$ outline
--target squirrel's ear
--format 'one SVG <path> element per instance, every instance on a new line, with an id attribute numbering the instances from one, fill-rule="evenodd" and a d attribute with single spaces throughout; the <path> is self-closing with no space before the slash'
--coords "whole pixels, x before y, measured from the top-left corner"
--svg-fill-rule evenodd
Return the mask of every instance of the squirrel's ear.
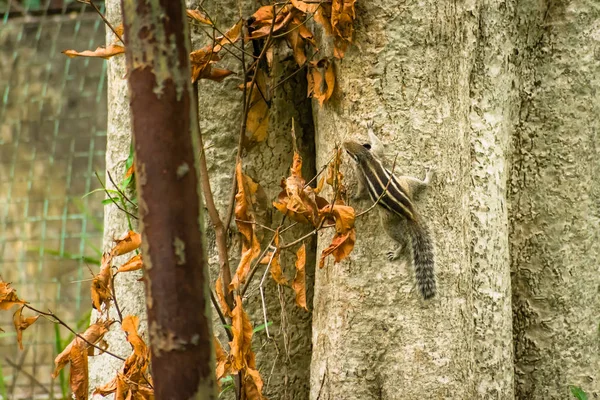
<path id="1" fill-rule="evenodd" d="M 370 144 L 370 149 L 373 154 L 377 157 L 381 159 L 385 159 L 385 147 L 379 138 L 375 134 L 373 128 L 373 124 L 369 122 L 368 127 L 368 133 Z"/>

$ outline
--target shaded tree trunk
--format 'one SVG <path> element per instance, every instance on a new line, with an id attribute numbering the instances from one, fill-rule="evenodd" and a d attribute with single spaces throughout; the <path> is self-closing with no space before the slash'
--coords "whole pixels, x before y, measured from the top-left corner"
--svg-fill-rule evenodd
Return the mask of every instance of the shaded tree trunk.
<path id="1" fill-rule="evenodd" d="M 519 123 L 515 133 L 510 190 L 511 250 L 513 285 L 516 390 L 520 399 L 565 399 L 570 397 L 569 385 L 577 385 L 587 392 L 590 399 L 600 397 L 600 353 L 598 345 L 598 328 L 600 312 L 599 280 L 600 250 L 600 160 L 600 103 L 598 95 L 600 88 L 600 10 L 596 1 L 579 0 L 570 2 L 554 1 L 543 2 L 520 1 L 516 10 L 519 23 L 519 56 L 521 73 Z"/>
<path id="2" fill-rule="evenodd" d="M 184 2 L 167 0 L 155 3 L 144 0 L 123 2 L 127 70 L 131 99 L 131 110 L 135 149 L 136 178 L 142 236 L 142 249 L 154 391 L 157 399 L 217 399 L 208 277 L 199 173 L 199 158 L 201 154 L 195 102 L 190 81 L 190 44 Z"/>

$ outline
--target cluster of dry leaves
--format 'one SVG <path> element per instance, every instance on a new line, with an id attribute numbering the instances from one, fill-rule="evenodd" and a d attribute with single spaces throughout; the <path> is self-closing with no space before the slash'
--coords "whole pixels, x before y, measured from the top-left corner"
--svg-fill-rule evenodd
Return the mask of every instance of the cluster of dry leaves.
<path id="1" fill-rule="evenodd" d="M 70 387 L 76 399 L 87 399 L 89 390 L 88 371 L 88 357 L 93 356 L 95 350 L 99 350 L 99 354 L 109 349 L 103 338 L 115 321 L 108 318 L 108 308 L 114 299 L 113 282 L 117 274 L 137 270 L 143 267 L 140 253 L 135 255 L 113 272 L 113 258 L 137 250 L 141 243 L 141 235 L 130 230 L 116 241 L 111 251 L 103 255 L 100 273 L 94 276 L 91 287 L 92 306 L 99 311 L 100 315 L 97 321 L 89 326 L 82 334 L 78 334 L 55 359 L 55 370 L 51 377 L 56 378 L 61 370 L 70 363 Z M 132 353 L 128 356 L 120 370 L 112 381 L 95 389 L 94 394 L 105 396 L 114 393 L 117 400 L 134 399 L 154 399 L 152 379 L 149 373 L 150 355 L 148 347 L 138 333 L 138 316 L 127 315 L 121 322 L 121 327 L 132 347 Z M 8 283 L 0 281 L 0 310 L 7 310 L 16 305 L 20 306 L 14 314 L 13 319 L 19 345 L 22 350 L 22 332 L 43 316 L 56 323 L 61 322 L 54 314 L 41 312 L 30 307 L 26 301 L 19 299 L 14 288 Z M 22 317 L 25 308 L 38 312 L 36 316 Z"/>
<path id="2" fill-rule="evenodd" d="M 220 36 L 213 38 L 211 43 L 200 49 L 192 51 L 190 55 L 192 83 L 202 78 L 219 82 L 235 72 L 227 69 L 216 67 L 216 63 L 222 60 L 222 49 L 228 47 L 227 51 L 233 53 L 237 52 L 242 53 L 242 48 L 236 44 L 241 41 L 258 41 L 257 48 L 262 48 L 260 55 L 255 53 L 249 67 L 243 66 L 246 75 L 240 89 L 257 88 L 247 91 L 247 137 L 253 141 L 260 142 L 266 137 L 269 105 L 275 85 L 271 81 L 269 72 L 261 67 L 261 59 L 266 59 L 269 71 L 273 58 L 273 50 L 278 40 L 285 40 L 292 51 L 299 68 L 307 68 L 308 96 L 317 99 L 321 105 L 332 97 L 335 86 L 335 72 L 333 60 L 327 57 L 312 60 L 319 53 L 313 33 L 306 24 L 312 19 L 320 26 L 327 37 L 333 38 L 334 58 L 342 59 L 352 40 L 355 15 L 355 0 L 330 0 L 316 1 L 290 0 L 282 4 L 262 6 L 247 20 L 240 19 L 236 24 Z M 107 58 L 124 53 L 125 49 L 121 42 L 123 35 L 123 24 L 113 29 L 119 38 L 108 46 L 80 52 L 73 50 L 67 50 L 62 52 L 70 57 L 78 56 Z M 198 10 L 187 10 L 187 15 L 193 22 L 221 32 L 208 15 Z"/>
<path id="3" fill-rule="evenodd" d="M 241 373 L 244 392 L 248 399 L 263 399 L 262 392 L 263 382 L 256 367 L 255 356 L 251 347 L 253 332 L 252 324 L 244 310 L 241 295 L 245 284 L 251 275 L 251 271 L 258 263 L 266 265 L 274 281 L 279 285 L 291 287 L 295 293 L 296 304 L 307 311 L 305 270 L 306 260 L 306 248 L 303 241 L 307 236 L 287 245 L 281 244 L 280 235 L 281 225 L 274 232 L 269 253 L 265 249 L 264 255 L 260 261 L 261 247 L 257 232 L 256 215 L 258 184 L 242 172 L 242 165 L 239 161 L 236 168 L 237 188 L 235 210 L 236 223 L 242 239 L 241 256 L 235 275 L 227 288 L 223 287 L 222 275 L 217 280 L 215 286 L 218 301 L 222 312 L 232 320 L 232 339 L 229 343 L 230 352 L 225 351 L 216 337 L 215 342 L 217 358 L 217 377 L 219 381 L 228 375 Z M 326 256 L 332 255 L 337 263 L 348 256 L 354 247 L 355 237 L 354 221 L 355 217 L 354 209 L 344 204 L 345 190 L 342 182 L 343 176 L 339 170 L 342 152 L 338 149 L 332 162 L 329 163 L 327 175 L 321 179 L 316 189 L 310 187 L 302 176 L 302 157 L 295 151 L 289 178 L 283 179 L 281 185 L 283 189 L 273 204 L 282 214 L 296 222 L 312 226 L 315 233 L 324 228 L 335 227 L 336 232 L 330 245 L 321 254 L 320 267 L 323 267 Z M 291 283 L 285 276 L 280 259 L 281 250 L 296 246 L 295 275 Z M 333 201 L 329 201 L 319 195 L 325 183 L 333 188 Z M 227 303 L 225 291 L 235 294 L 235 305 L 232 310 Z"/>

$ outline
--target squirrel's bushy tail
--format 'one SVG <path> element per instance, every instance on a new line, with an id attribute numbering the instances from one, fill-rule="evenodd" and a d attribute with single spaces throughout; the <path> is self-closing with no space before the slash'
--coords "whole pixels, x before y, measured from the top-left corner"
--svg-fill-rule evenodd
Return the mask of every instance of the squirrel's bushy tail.
<path id="1" fill-rule="evenodd" d="M 427 227 L 421 220 L 409 220 L 408 224 L 413 253 L 413 262 L 418 289 L 425 300 L 435 297 L 436 292 L 436 278 L 434 272 L 434 263 L 433 244 Z"/>

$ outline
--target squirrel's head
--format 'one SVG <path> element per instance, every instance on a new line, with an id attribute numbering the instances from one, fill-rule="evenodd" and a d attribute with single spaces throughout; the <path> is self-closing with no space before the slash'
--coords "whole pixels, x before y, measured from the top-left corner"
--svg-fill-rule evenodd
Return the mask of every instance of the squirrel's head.
<path id="1" fill-rule="evenodd" d="M 374 157 L 371 151 L 371 144 L 368 143 L 362 144 L 352 141 L 348 141 L 343 143 L 343 147 L 352 159 L 357 163 L 366 162 Z"/>

